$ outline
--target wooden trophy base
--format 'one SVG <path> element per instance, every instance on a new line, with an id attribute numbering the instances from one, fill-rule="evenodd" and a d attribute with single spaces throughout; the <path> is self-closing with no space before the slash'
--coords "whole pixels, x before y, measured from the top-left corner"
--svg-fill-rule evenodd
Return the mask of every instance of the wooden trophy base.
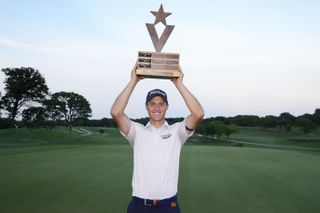
<path id="1" fill-rule="evenodd" d="M 138 54 L 138 60 L 136 72 L 137 75 L 150 78 L 162 78 L 169 79 L 173 78 L 178 77 L 180 76 L 179 65 L 179 54 L 175 53 L 150 52 L 143 51 L 139 51 Z"/>

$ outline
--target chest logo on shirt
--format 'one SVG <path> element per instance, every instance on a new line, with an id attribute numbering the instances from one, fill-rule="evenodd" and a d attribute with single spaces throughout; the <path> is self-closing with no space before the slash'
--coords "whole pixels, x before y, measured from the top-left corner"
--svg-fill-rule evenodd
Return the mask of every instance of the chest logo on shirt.
<path id="1" fill-rule="evenodd" d="M 163 139 L 167 139 L 171 137 L 171 133 L 168 133 L 160 136 L 162 140 Z"/>

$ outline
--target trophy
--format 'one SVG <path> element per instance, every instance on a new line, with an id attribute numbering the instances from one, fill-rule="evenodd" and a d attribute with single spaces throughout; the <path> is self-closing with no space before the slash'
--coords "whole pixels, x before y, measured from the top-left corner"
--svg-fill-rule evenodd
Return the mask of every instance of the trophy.
<path id="1" fill-rule="evenodd" d="M 138 57 L 136 70 L 136 74 L 140 76 L 151 78 L 160 78 L 169 79 L 181 76 L 180 75 L 179 66 L 179 53 L 165 53 L 161 52 L 161 51 L 173 30 L 175 25 L 167 25 L 166 21 L 166 17 L 172 14 L 170 13 L 164 12 L 162 3 L 158 11 L 150 11 L 156 18 L 154 24 L 146 23 L 146 26 L 154 46 L 156 52 L 144 51 L 138 51 Z M 158 34 L 156 30 L 155 25 L 161 23 L 166 27 L 159 38 Z"/>

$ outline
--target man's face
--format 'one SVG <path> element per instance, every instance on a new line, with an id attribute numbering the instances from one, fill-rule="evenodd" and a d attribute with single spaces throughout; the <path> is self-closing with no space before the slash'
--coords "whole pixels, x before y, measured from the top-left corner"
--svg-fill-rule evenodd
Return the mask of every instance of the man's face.
<path id="1" fill-rule="evenodd" d="M 167 111 L 168 107 L 167 103 L 159 96 L 154 96 L 148 103 L 147 101 L 146 107 L 149 117 L 151 121 L 160 121 L 164 119 L 166 111 Z"/>

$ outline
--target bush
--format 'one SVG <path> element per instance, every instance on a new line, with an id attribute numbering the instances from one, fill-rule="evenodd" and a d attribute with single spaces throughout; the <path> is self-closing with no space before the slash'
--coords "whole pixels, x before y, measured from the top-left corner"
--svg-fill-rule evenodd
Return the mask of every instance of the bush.
<path id="1" fill-rule="evenodd" d="M 12 121 L 10 119 L 6 118 L 0 118 L 0 129 L 7 129 L 12 127 Z"/>

